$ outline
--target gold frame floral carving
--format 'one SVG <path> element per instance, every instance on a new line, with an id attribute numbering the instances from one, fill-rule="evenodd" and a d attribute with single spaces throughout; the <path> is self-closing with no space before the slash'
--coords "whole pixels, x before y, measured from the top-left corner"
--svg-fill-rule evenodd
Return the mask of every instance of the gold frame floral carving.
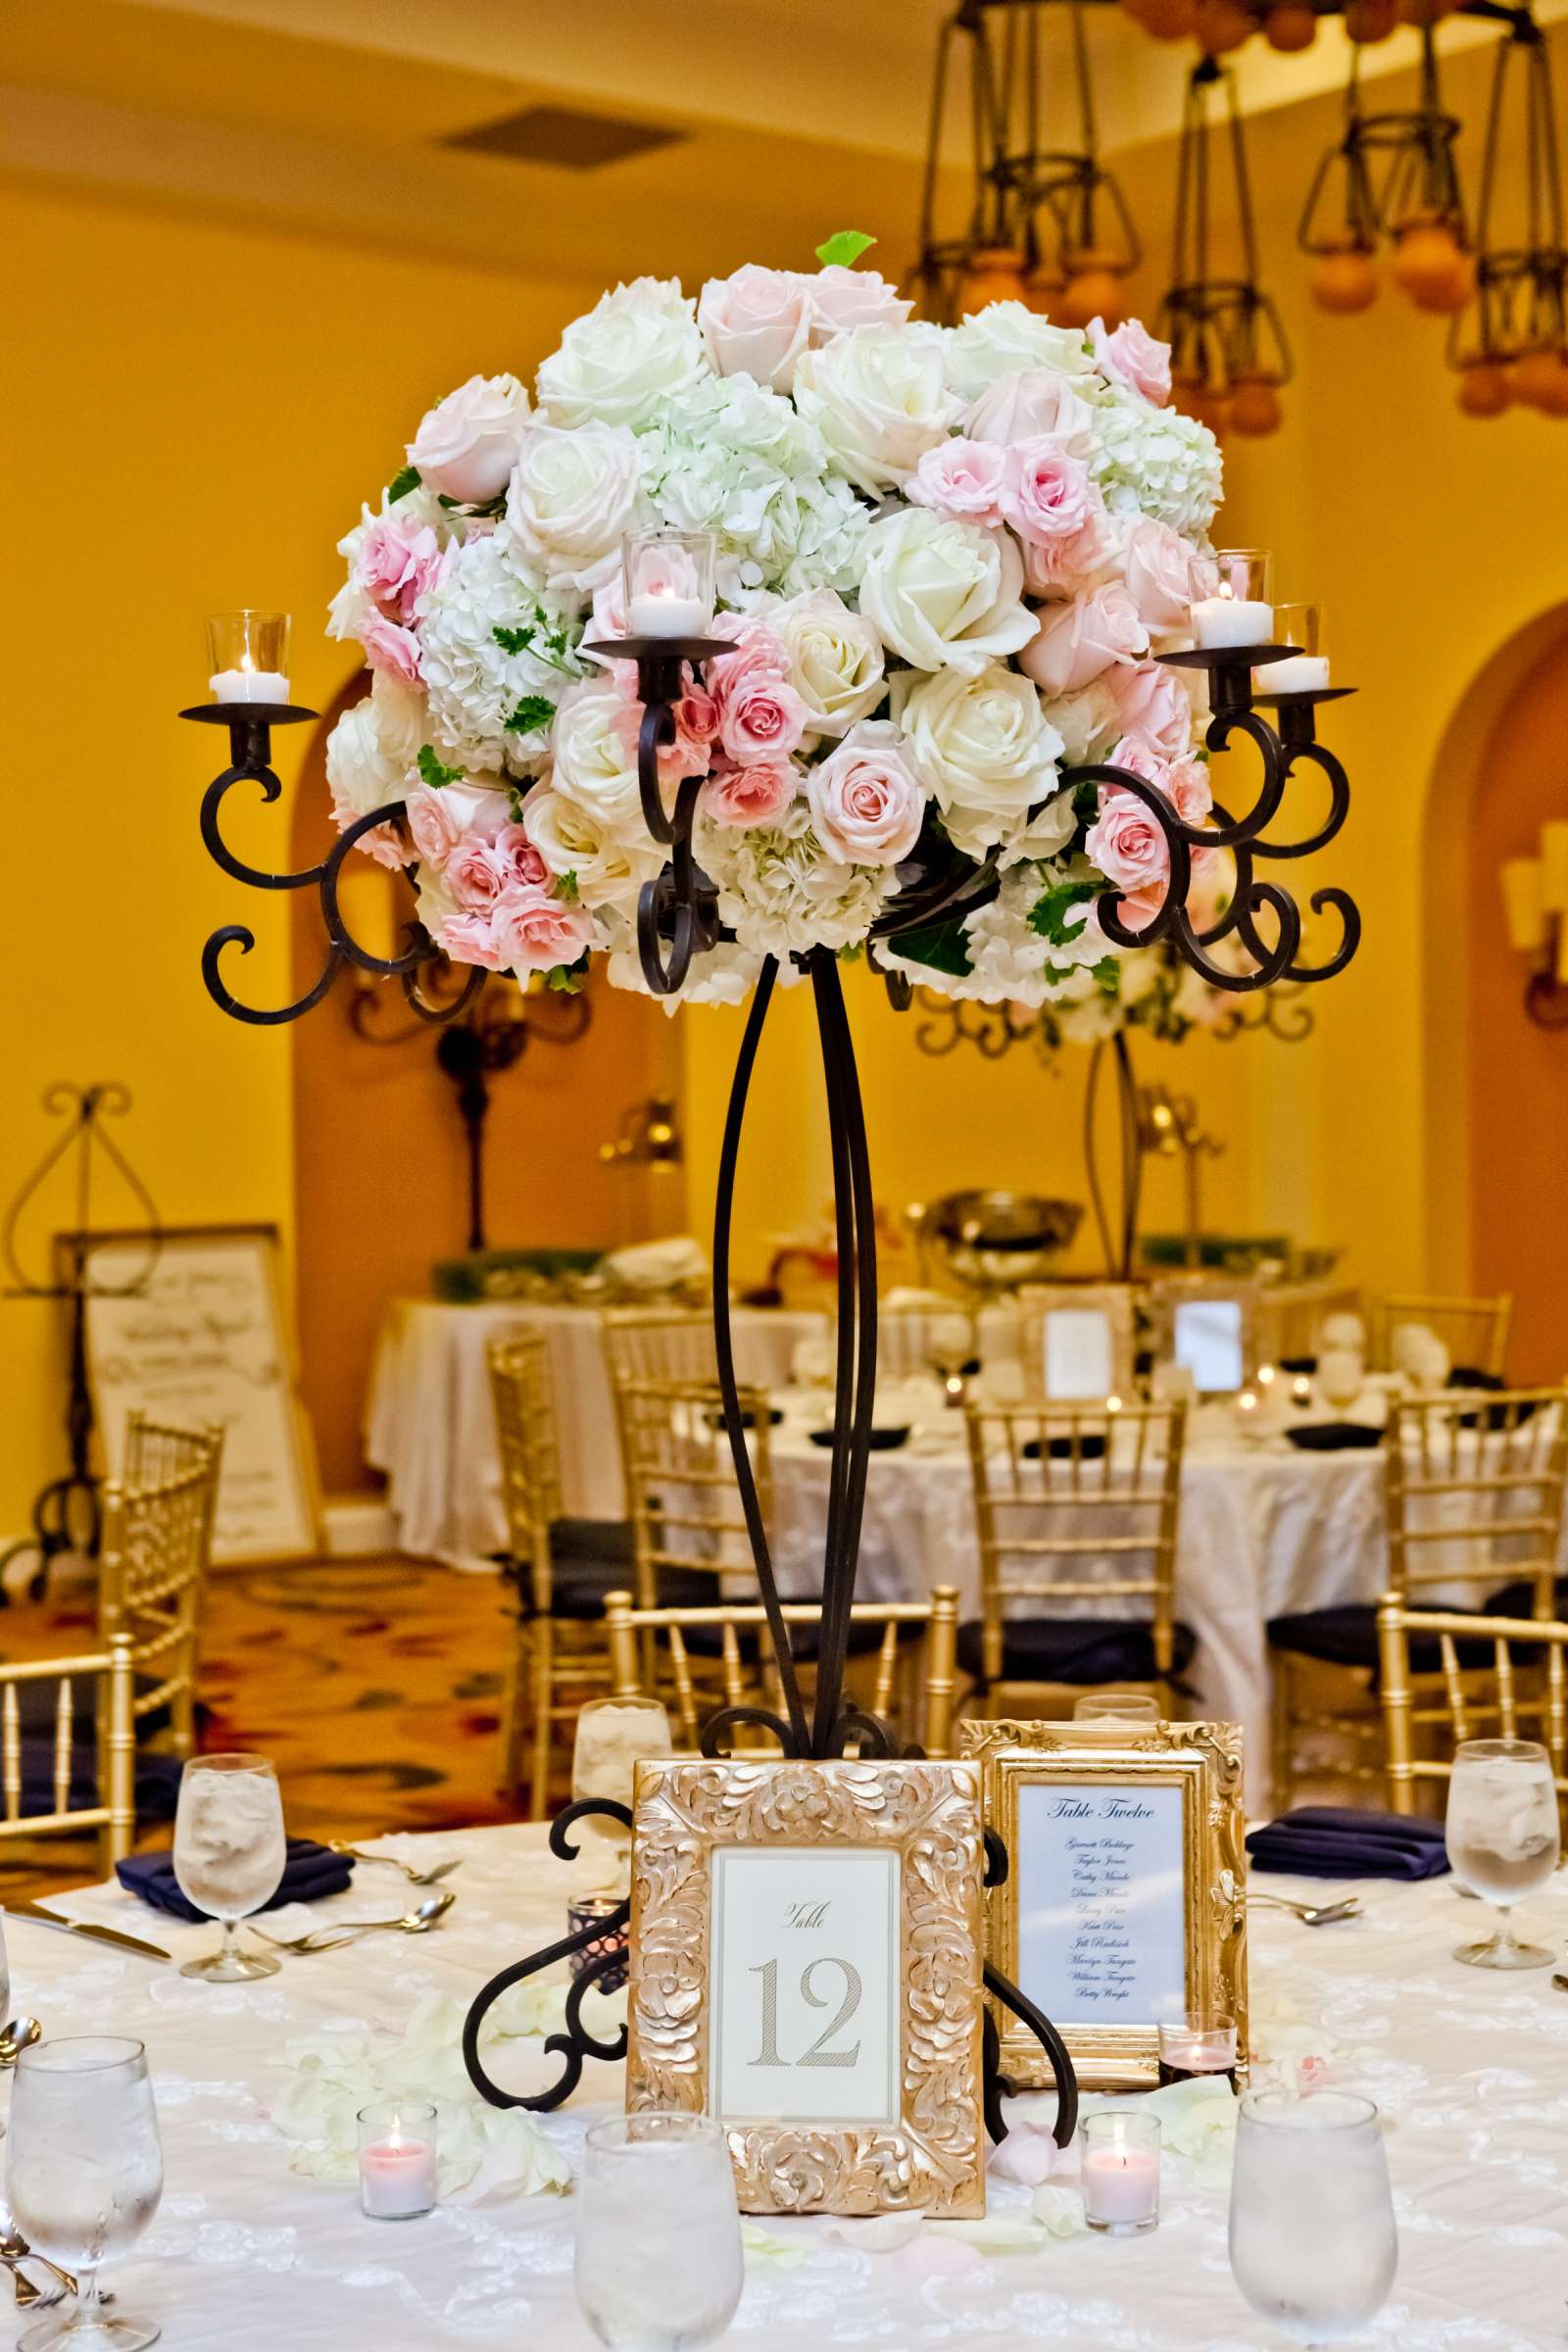
<path id="1" fill-rule="evenodd" d="M 920 1761 L 695 1761 L 675 1758 L 638 1763 L 635 1786 L 628 2002 L 627 2110 L 710 2110 L 713 1854 L 735 1846 L 892 1848 L 899 1860 L 898 2004 L 900 2122 L 896 2125 L 736 2124 L 727 2131 L 741 2209 L 749 2213 L 922 2211 L 934 2217 L 973 2217 L 985 2213 L 985 2142 L 982 2099 L 984 1868 L 981 1776 L 975 1763 Z"/>
<path id="2" fill-rule="evenodd" d="M 1225 1723 L 1068 1723 L 1048 1721 L 965 1720 L 960 1726 L 960 1753 L 980 1762 L 987 1823 L 1005 1842 L 1011 1866 L 1006 1881 L 986 1895 L 988 1958 L 1028 1995 L 1039 1997 L 1020 1972 L 1019 1788 L 1052 1781 L 1108 1786 L 1175 1785 L 1183 1788 L 1184 1920 L 1187 2007 L 1218 2007 L 1237 2020 L 1240 2072 L 1245 2072 L 1248 2037 L 1247 1876 L 1241 1726 Z M 1152 2020 L 1126 2026 L 1083 2026 L 1055 2017 L 1085 2088 L 1145 2088 L 1158 2080 L 1157 2027 Z M 995 2005 L 1004 2070 L 1021 2083 L 1049 2085 L 1050 2076 L 1038 2043 L 999 2005 Z"/>

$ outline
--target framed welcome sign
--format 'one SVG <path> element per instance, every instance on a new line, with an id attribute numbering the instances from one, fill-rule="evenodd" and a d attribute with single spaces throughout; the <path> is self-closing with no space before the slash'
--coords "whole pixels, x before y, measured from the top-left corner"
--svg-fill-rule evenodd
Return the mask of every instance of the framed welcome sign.
<path id="1" fill-rule="evenodd" d="M 657 1759 L 636 1767 L 628 2012 L 628 2108 L 707 2111 L 726 2128 L 743 2211 L 863 2214 L 906 2208 L 953 2218 L 985 2211 L 982 2087 L 983 1833 L 978 1766 L 919 1761 L 788 1762 Z"/>
<path id="2" fill-rule="evenodd" d="M 1059 2027 L 1085 2086 L 1126 2089 L 1158 2079 L 1158 2025 L 1184 2009 L 1218 2008 L 1236 2018 L 1239 2049 L 1245 2054 L 1248 1999 L 1241 1730 L 1235 1725 L 969 1721 L 960 1726 L 962 1752 L 981 1763 L 986 1818 L 1008 1847 L 1009 1877 L 988 1895 L 988 1944 L 993 1961 Z M 999 2009 L 1004 2069 L 1021 2082 L 1042 2081 L 1039 2045 Z"/>

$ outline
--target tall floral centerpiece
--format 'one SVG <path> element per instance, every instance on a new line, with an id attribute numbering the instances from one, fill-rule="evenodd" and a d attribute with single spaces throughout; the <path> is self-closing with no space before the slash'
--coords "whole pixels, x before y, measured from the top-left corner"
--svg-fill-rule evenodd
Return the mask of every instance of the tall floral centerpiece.
<path id="1" fill-rule="evenodd" d="M 339 826 L 401 800 L 402 813 L 360 839 L 368 855 L 414 869 L 423 926 L 453 961 L 574 986 L 597 952 L 616 986 L 645 987 L 634 941 L 638 894 L 663 865 L 638 792 L 638 666 L 601 650 L 627 631 L 620 555 L 629 536 L 652 526 L 713 536 L 720 652 L 686 679 L 659 768 L 663 791 L 700 779 L 692 852 L 716 893 L 718 937 L 677 993 L 692 1000 L 740 1001 L 767 959 L 858 953 L 896 894 L 934 868 L 989 883 L 952 912 L 877 948 L 878 961 L 946 994 L 1057 1008 L 1067 1034 L 1095 1036 L 1141 1004 L 1178 1021 L 1200 1014 L 1209 992 L 1163 952 L 1127 950 L 1102 930 L 1097 902 L 1119 892 L 1123 927 L 1154 918 L 1170 874 L 1166 836 L 1140 799 L 1111 785 L 1060 783 L 1066 767 L 1103 760 L 1150 782 L 1186 824 L 1201 824 L 1211 799 L 1188 677 L 1155 657 L 1187 636 L 1192 602 L 1211 587 L 1206 538 L 1220 491 L 1214 437 L 1169 406 L 1169 354 L 1139 326 L 1062 328 L 1016 302 L 994 303 L 951 329 L 915 320 L 897 290 L 835 240 L 814 273 L 746 267 L 688 297 L 674 280 L 622 284 L 568 327 L 528 387 L 512 375 L 471 378 L 423 416 L 398 474 L 341 544 L 349 570 L 329 626 L 365 649 L 373 688 L 333 729 L 326 765 Z"/>

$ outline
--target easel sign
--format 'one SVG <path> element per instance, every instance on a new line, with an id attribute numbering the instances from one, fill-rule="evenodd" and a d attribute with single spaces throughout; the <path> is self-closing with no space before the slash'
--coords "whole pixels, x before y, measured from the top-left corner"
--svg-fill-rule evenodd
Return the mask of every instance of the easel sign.
<path id="1" fill-rule="evenodd" d="M 960 1727 L 961 1750 L 981 1763 L 987 1822 L 1002 1838 L 1012 1860 L 1009 1878 L 988 1895 L 989 1957 L 1058 2026 L 1084 2085 L 1114 2090 L 1147 2086 L 1158 2081 L 1158 2024 L 1188 2009 L 1216 2008 L 1236 2019 L 1239 2051 L 1246 2052 L 1248 1992 L 1241 1730 L 1234 1725 L 966 1721 Z M 999 2009 L 1003 2068 L 1021 2082 L 1041 2081 L 1039 2047 Z"/>
<path id="2" fill-rule="evenodd" d="M 125 1417 L 132 1408 L 172 1424 L 222 1423 L 225 1439 L 213 1551 L 215 1564 L 249 1564 L 319 1555 L 323 1549 L 314 1449 L 297 1388 L 296 1362 L 282 1281 L 279 1234 L 273 1225 L 168 1228 L 156 1266 L 140 1290 L 124 1288 L 146 1264 L 146 1236 L 129 1231 L 60 1236 L 56 1250 L 83 1255 L 88 1369 L 107 1471 L 118 1465 Z"/>

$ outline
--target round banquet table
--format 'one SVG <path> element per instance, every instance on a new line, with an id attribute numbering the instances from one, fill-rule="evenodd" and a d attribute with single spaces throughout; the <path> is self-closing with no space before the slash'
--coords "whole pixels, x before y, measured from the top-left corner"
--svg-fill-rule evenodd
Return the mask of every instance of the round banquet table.
<path id="1" fill-rule="evenodd" d="M 618 1521 L 626 1512 L 620 1449 L 599 1311 L 587 1306 L 521 1301 L 462 1305 L 403 1298 L 390 1301 L 378 1340 L 365 1415 L 366 1459 L 388 1477 L 387 1498 L 404 1551 L 419 1556 L 482 1565 L 506 1543 L 499 1462 L 485 1353 L 492 1338 L 534 1329 L 548 1334 L 565 1516 Z M 737 1373 L 742 1384 L 770 1388 L 787 1382 L 797 1343 L 827 1330 L 822 1313 L 738 1307 L 732 1312 Z"/>
<path id="2" fill-rule="evenodd" d="M 464 2006 L 490 1972 L 562 1931 L 564 1867 L 548 1858 L 539 1825 L 388 1842 L 409 1855 L 462 1852 L 458 1902 L 442 1930 L 416 1942 L 383 1936 L 324 1956 L 289 1960 L 271 1981 L 220 1987 L 182 1980 L 169 1967 L 10 1919 L 15 2006 L 40 2015 L 49 2033 L 113 2032 L 146 2039 L 159 2100 L 168 2179 L 160 2211 L 136 2249 L 105 2274 L 123 2313 L 161 2323 L 166 2352 L 334 2352 L 345 2344 L 401 2352 L 446 2344 L 585 2352 L 594 2341 L 573 2301 L 570 2195 L 473 2205 L 455 2199 L 422 2221 L 393 2227 L 361 2218 L 354 2191 L 297 2177 L 269 2116 L 293 2040 L 324 2031 L 398 2034 L 420 1996 L 445 1993 Z M 1251 1914 L 1253 2048 L 1327 2054 L 1331 2082 L 1371 2095 L 1382 2106 L 1400 2240 L 1399 2272 L 1387 2309 L 1355 2342 L 1398 2352 L 1538 2352 L 1563 2345 L 1568 2166 L 1555 2066 L 1568 2060 L 1568 2003 L 1545 1973 L 1487 1980 L 1447 1957 L 1472 1910 L 1444 1879 L 1414 1886 L 1362 1882 L 1363 1918 L 1315 1932 L 1271 1909 Z M 1281 2352 L 1283 2337 L 1250 2313 L 1229 2277 L 1225 2190 L 1166 2154 L 1160 2230 L 1135 2241 L 1053 2236 L 1037 2251 L 989 2253 L 959 2276 L 919 2276 L 907 2257 L 867 2247 L 862 2224 L 767 2219 L 748 2258 L 746 2292 L 726 2343 L 776 2352 L 874 2345 L 886 2352 L 1101 2345 L 1126 2352 Z M 180 1927 L 113 1888 L 56 1898 L 57 1906 L 150 1938 L 180 1959 L 211 1944 L 215 1930 Z M 590 2062 L 577 2094 L 541 2128 L 574 2166 L 586 2125 L 620 2101 L 621 2069 Z M 1568 1945 L 1568 1877 L 1525 1906 L 1528 1933 Z M 385 1914 L 385 1872 L 361 1869 L 354 1892 L 312 1907 L 316 1917 Z M 992 2176 L 990 2214 L 1022 2216 L 1030 2191 Z M 1321 1896 L 1341 1889 L 1275 1877 L 1268 1887 Z M 25 2324 L 7 2298 L 0 2342 Z"/>

